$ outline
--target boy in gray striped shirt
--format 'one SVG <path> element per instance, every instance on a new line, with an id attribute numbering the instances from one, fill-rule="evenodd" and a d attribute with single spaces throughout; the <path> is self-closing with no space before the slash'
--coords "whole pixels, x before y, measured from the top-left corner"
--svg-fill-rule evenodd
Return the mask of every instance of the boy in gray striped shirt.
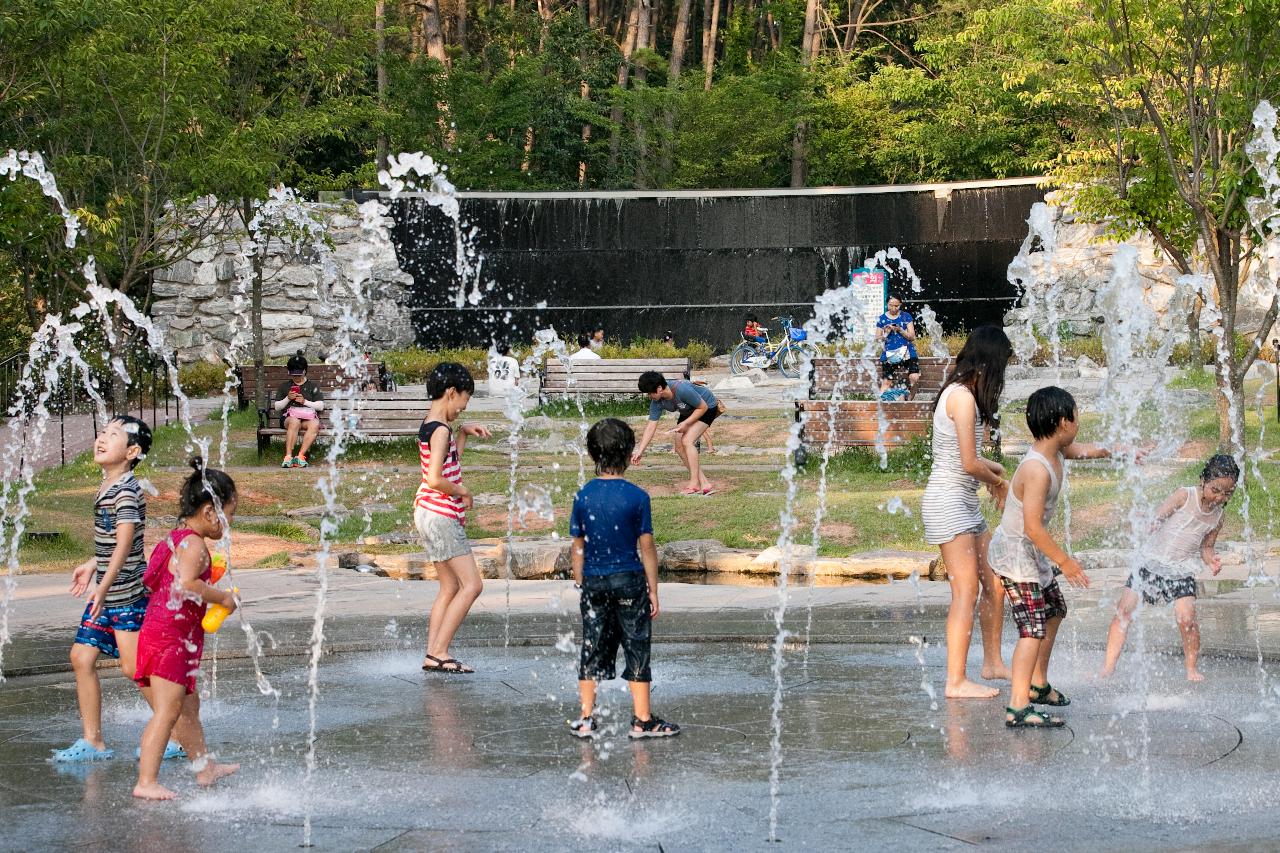
<path id="1" fill-rule="evenodd" d="M 94 558 L 79 565 L 73 572 L 71 593 L 79 598 L 91 589 L 91 578 L 97 577 L 70 652 L 84 734 L 70 747 L 54 751 L 54 762 L 90 761 L 114 757 L 114 752 L 106 747 L 101 731 L 101 687 L 95 667 L 100 653 L 119 659 L 122 673 L 131 680 L 136 664 L 137 638 L 149 599 L 141 578 L 145 569 L 144 542 L 146 499 L 133 470 L 150 449 L 152 438 L 150 427 L 138 418 L 124 415 L 113 418 L 98 436 L 93 449 L 95 463 L 102 467 L 103 479 L 94 507 Z"/>

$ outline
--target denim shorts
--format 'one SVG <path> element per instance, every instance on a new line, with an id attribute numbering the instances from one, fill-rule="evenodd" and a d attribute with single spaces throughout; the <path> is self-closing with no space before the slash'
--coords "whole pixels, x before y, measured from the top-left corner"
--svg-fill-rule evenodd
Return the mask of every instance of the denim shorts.
<path id="1" fill-rule="evenodd" d="M 626 571 L 602 576 L 586 576 L 583 581 L 580 604 L 583 624 L 579 679 L 601 681 L 616 678 L 616 656 L 620 644 L 625 655 L 625 668 L 621 676 L 627 681 L 651 682 L 650 656 L 651 632 L 650 602 L 646 578 L 643 572 Z"/>
<path id="2" fill-rule="evenodd" d="M 435 562 L 442 562 L 472 553 L 463 525 L 458 520 L 445 516 L 422 507 L 416 507 L 414 515 L 415 527 L 423 542 L 426 559 Z"/>
<path id="3" fill-rule="evenodd" d="M 115 635 L 116 631 L 139 633 L 148 605 L 148 598 L 143 598 L 137 601 L 121 606 L 106 606 L 96 619 L 91 619 L 92 601 L 86 606 L 80 625 L 75 636 L 74 642 L 94 647 L 111 658 L 119 658 L 119 651 Z"/>

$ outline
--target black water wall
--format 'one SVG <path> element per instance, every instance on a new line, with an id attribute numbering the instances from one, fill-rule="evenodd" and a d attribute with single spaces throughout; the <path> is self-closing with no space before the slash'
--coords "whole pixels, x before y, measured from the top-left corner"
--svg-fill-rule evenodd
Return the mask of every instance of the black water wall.
<path id="1" fill-rule="evenodd" d="M 1029 209 L 1044 193 L 1031 184 L 1000 184 L 883 191 L 802 191 L 796 194 L 684 197 L 603 197 L 560 193 L 541 198 L 474 195 L 462 199 L 462 217 L 481 256 L 482 300 L 458 310 L 453 223 L 419 197 L 402 198 L 391 205 L 396 223 L 393 236 L 402 268 L 415 278 L 411 309 L 419 345 L 429 347 L 487 344 L 492 339 L 527 342 L 535 329 L 554 326 L 566 339 L 587 328 L 603 326 L 610 338 L 656 337 L 673 330 L 679 342 L 699 338 L 724 349 L 737 341 L 744 313 L 753 312 L 764 321 L 781 313 L 807 320 L 813 298 L 825 289 L 848 281 L 849 270 L 881 250 L 896 246 L 922 279 L 922 292 L 913 294 L 902 277 L 892 276 L 890 290 L 903 292 L 910 310 L 929 302 L 949 331 L 999 321 L 1014 299 L 1004 271 L 1025 237 Z"/>

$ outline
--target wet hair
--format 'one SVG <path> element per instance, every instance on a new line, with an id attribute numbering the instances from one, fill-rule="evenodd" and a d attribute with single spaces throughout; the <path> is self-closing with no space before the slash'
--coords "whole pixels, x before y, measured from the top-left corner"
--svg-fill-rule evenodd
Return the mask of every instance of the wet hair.
<path id="1" fill-rule="evenodd" d="M 667 381 L 663 375 L 656 371 L 646 371 L 638 377 L 638 388 L 641 393 L 650 394 L 656 391 L 660 388 L 666 388 L 668 385 Z"/>
<path id="2" fill-rule="evenodd" d="M 1202 470 L 1200 477 L 1202 483 L 1218 478 L 1229 477 L 1235 482 L 1240 478 L 1240 469 L 1233 456 L 1226 454 L 1216 454 L 1209 459 Z"/>
<path id="3" fill-rule="evenodd" d="M 589 346 L 591 338 L 587 333 L 580 333 L 578 336 L 577 341 L 580 348 L 585 348 Z"/>
<path id="4" fill-rule="evenodd" d="M 1026 409 L 1026 418 L 1028 426 L 1034 438 L 1039 439 L 1048 438 L 1056 432 L 1062 419 L 1075 422 L 1078 407 L 1074 398 L 1068 391 L 1056 386 L 1047 386 L 1034 391 L 1028 399 Z"/>
<path id="5" fill-rule="evenodd" d="M 984 325 L 973 330 L 969 335 L 934 403 L 935 410 L 944 390 L 952 384 L 961 384 L 973 393 L 981 420 L 988 425 L 995 425 L 998 421 L 999 398 L 1003 390 L 1006 367 L 1013 354 L 1013 348 L 1007 336 L 1001 328 L 993 325 Z"/>
<path id="6" fill-rule="evenodd" d="M 605 418 L 594 424 L 587 434 L 587 450 L 595 465 L 597 474 L 607 474 L 620 475 L 626 472 L 636 441 L 634 432 L 628 424 L 618 418 Z"/>
<path id="7" fill-rule="evenodd" d="M 441 362 L 430 372 L 426 383 L 428 394 L 431 400 L 437 400 L 442 398 L 448 389 L 452 388 L 460 393 L 473 394 L 475 389 L 474 381 L 468 369 L 457 362 Z"/>
<path id="8" fill-rule="evenodd" d="M 195 472 L 187 478 L 180 489 L 178 514 L 180 518 L 189 518 L 195 515 L 204 505 L 212 502 L 216 498 L 219 506 L 224 506 L 236 496 L 236 486 L 231 477 L 221 470 L 204 467 L 205 463 L 201 456 L 194 456 L 188 462 Z"/>
<path id="9" fill-rule="evenodd" d="M 308 362 L 300 349 L 294 355 L 289 358 L 286 365 L 287 369 L 290 374 L 305 373 L 308 367 Z"/>
<path id="10" fill-rule="evenodd" d="M 508 355 L 510 351 L 510 347 L 508 343 L 504 342 L 500 342 L 495 345 L 495 350 L 499 355 L 504 356 Z"/>
<path id="11" fill-rule="evenodd" d="M 896 300 L 900 303 L 900 307 L 903 303 L 904 305 L 904 300 L 899 294 L 890 292 L 886 298 L 886 307 L 889 300 Z"/>
<path id="12" fill-rule="evenodd" d="M 152 431 L 148 424 L 136 417 L 129 415 L 117 415 L 109 422 L 117 422 L 122 424 L 126 435 L 126 447 L 136 446 L 140 448 L 140 454 L 130 462 L 130 469 L 135 468 L 148 454 L 152 445 Z"/>

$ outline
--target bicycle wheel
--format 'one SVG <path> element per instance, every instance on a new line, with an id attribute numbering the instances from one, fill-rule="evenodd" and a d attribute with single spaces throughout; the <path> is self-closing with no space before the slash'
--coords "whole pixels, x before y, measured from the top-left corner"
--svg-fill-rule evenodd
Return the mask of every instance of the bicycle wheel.
<path id="1" fill-rule="evenodd" d="M 736 347 L 732 352 L 730 358 L 729 366 L 732 375 L 738 375 L 749 369 L 747 365 L 747 360 L 756 355 L 755 348 L 744 341 Z"/>
<path id="2" fill-rule="evenodd" d="M 789 343 L 778 356 L 778 364 L 780 371 L 784 377 L 792 379 L 800 377 L 806 354 L 811 358 L 813 353 L 809 350 Z"/>

